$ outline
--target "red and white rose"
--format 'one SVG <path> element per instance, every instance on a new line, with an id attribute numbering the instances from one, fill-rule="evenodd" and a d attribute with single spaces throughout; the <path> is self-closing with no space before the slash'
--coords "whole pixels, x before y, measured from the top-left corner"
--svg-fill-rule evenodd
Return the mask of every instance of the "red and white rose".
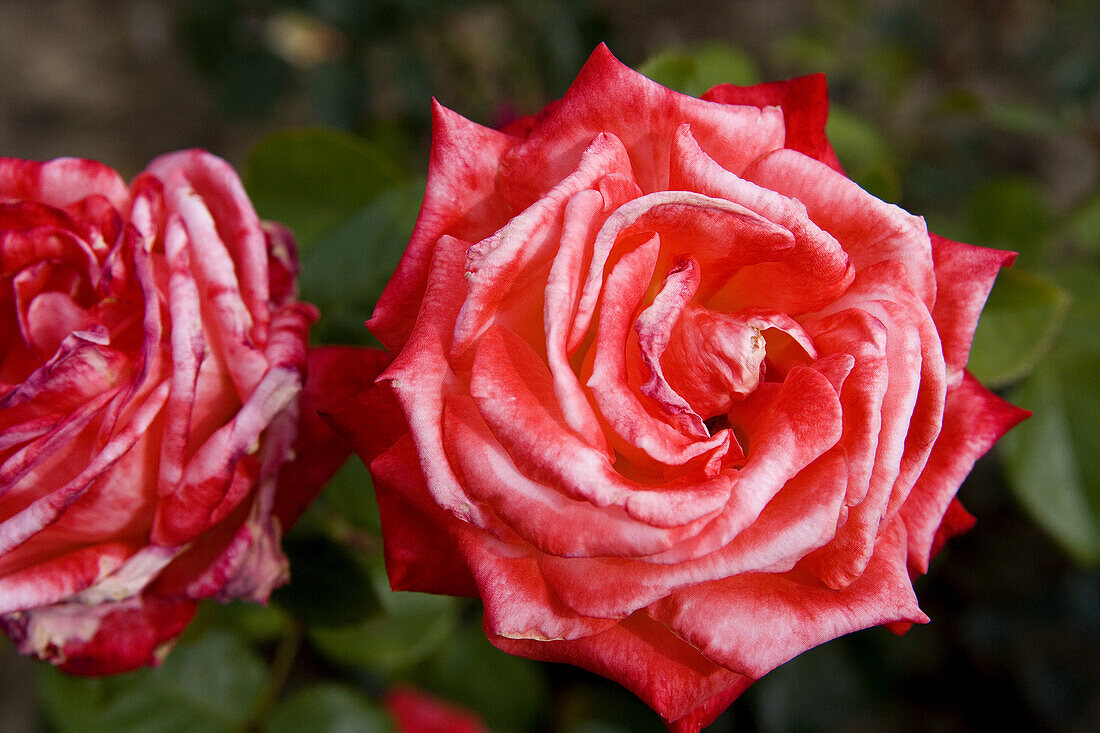
<path id="1" fill-rule="evenodd" d="M 989 392 L 965 369 L 973 331 L 996 274 L 1014 255 L 953 242 L 929 233 L 923 220 L 871 196 L 844 175 L 824 133 L 828 99 L 822 75 L 748 87 L 721 85 L 697 99 L 663 88 L 622 65 L 601 45 L 562 100 L 500 132 L 481 127 L 437 105 L 427 192 L 408 250 L 368 325 L 395 358 L 373 390 L 333 417 L 356 441 L 376 480 L 390 578 L 394 588 L 480 596 L 488 638 L 505 651 L 542 660 L 572 663 L 617 680 L 643 698 L 676 730 L 696 731 L 716 716 L 753 681 L 811 646 L 877 624 L 925 622 L 911 584 L 944 540 L 973 522 L 954 496 L 976 459 L 1025 414 Z"/>
<path id="2" fill-rule="evenodd" d="M 297 427 L 307 360 L 306 337 L 317 311 L 295 299 L 296 263 L 293 241 L 282 227 L 262 225 L 231 166 L 212 155 L 195 149 L 159 157 L 128 187 L 116 172 L 94 161 L 63 158 L 45 163 L 0 158 L 0 624 L 21 650 L 83 674 L 111 673 L 158 662 L 192 616 L 199 598 L 262 600 L 287 577 L 279 537 L 341 459 L 330 446 L 307 465 L 286 466 L 295 447 L 312 438 Z M 320 380 L 341 355 L 321 350 L 315 356 Z"/>

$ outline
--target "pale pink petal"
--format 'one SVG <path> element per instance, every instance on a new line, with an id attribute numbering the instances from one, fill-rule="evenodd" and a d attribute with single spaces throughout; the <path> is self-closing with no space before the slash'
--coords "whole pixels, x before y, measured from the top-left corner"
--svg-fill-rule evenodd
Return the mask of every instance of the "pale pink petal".
<path id="1" fill-rule="evenodd" d="M 252 340 L 262 344 L 267 337 L 269 290 L 268 255 L 264 230 L 240 179 L 233 168 L 225 161 L 203 150 L 193 149 L 163 155 L 153 160 L 146 170 L 165 182 L 166 196 L 170 201 L 175 199 L 177 187 L 197 193 L 209 210 L 232 259 L 242 298 L 253 318 Z"/>
<path id="2" fill-rule="evenodd" d="M 936 285 L 929 234 L 923 220 L 874 197 L 842 174 L 826 165 L 793 150 L 778 150 L 755 161 L 745 172 L 746 179 L 803 203 L 814 222 L 837 239 L 851 258 L 857 270 L 861 271 L 879 262 L 894 261 L 904 264 L 913 288 L 929 311 L 936 299 Z"/>
<path id="3" fill-rule="evenodd" d="M 794 244 L 777 262 L 765 261 L 746 267 L 721 283 L 723 289 L 707 303 L 712 308 L 729 311 L 746 307 L 769 308 L 795 314 L 818 309 L 839 296 L 852 281 L 855 271 L 848 254 L 837 240 L 813 221 L 802 202 L 745 179 L 724 168 L 702 149 L 688 125 L 679 128 L 673 140 L 671 183 L 674 187 L 732 201 L 788 230 L 793 237 Z"/>
<path id="4" fill-rule="evenodd" d="M 467 243 L 444 234 L 437 244 L 422 307 L 405 347 L 378 379 L 379 383 L 387 383 L 407 419 L 429 490 L 441 507 L 459 518 L 483 526 L 488 520 L 482 517 L 480 509 L 468 499 L 449 465 L 443 447 L 441 421 L 444 395 L 451 390 L 456 378 L 445 357 L 450 351 L 454 321 L 461 307 L 463 292 L 454 288 L 453 283 L 463 281 Z"/>
<path id="5" fill-rule="evenodd" d="M 82 548 L 55 558 L 0 577 L 0 614 L 6 614 L 24 609 L 56 603 L 92 585 L 118 568 L 135 549 L 131 544 L 119 542 L 110 542 Z"/>
<path id="6" fill-rule="evenodd" d="M 563 417 L 552 401 L 553 389 L 551 377 L 531 347 L 513 334 L 499 327 L 490 330 L 479 343 L 472 370 L 470 392 L 481 415 L 521 472 L 533 480 L 552 486 L 571 499 L 587 501 L 598 507 L 618 506 L 634 519 L 660 527 L 674 527 L 690 523 L 715 512 L 726 503 L 732 483 L 729 476 L 717 476 L 701 482 L 675 481 L 656 486 L 645 486 L 621 476 L 601 451 L 591 447 L 565 425 Z"/>
<path id="7" fill-rule="evenodd" d="M 918 606 L 904 563 L 905 531 L 899 519 L 879 539 L 877 551 L 863 575 L 841 591 L 822 586 L 813 575 L 795 570 L 785 574 L 746 574 L 682 590 L 652 606 L 647 612 L 718 665 L 756 679 L 809 648 L 850 632 L 893 621 L 923 623 L 928 620 Z"/>
<path id="8" fill-rule="evenodd" d="M 543 553 L 570 557 L 641 556 L 666 550 L 705 527 L 708 517 L 671 529 L 656 527 L 633 518 L 618 506 L 599 507 L 587 501 L 574 499 L 563 494 L 558 487 L 533 480 L 522 473 L 485 423 L 472 399 L 454 396 L 448 398 L 445 414 L 445 443 L 448 454 L 471 498 L 486 505 L 514 532 Z"/>
<path id="9" fill-rule="evenodd" d="M 633 335 L 632 324 L 650 282 L 660 249 L 659 241 L 655 236 L 646 243 L 623 255 L 610 274 L 603 290 L 592 371 L 586 382 L 600 415 L 611 430 L 609 437 L 613 446 L 628 459 L 641 466 L 651 463 L 679 466 L 706 453 L 719 457 L 728 450 L 730 436 L 721 432 L 705 441 L 684 433 L 647 412 L 638 395 L 629 383 L 625 352 Z"/>
<path id="10" fill-rule="evenodd" d="M 592 188 L 604 177 L 614 173 L 630 175 L 629 162 L 622 144 L 612 135 L 598 135 L 586 149 L 576 169 L 530 207 L 513 218 L 497 232 L 470 247 L 466 255 L 466 295 L 455 324 L 452 359 L 458 359 L 491 323 L 496 322 L 510 327 L 536 322 L 531 313 L 542 313 L 543 305 L 532 297 L 541 295 L 540 288 L 531 288 L 528 282 L 537 271 L 545 270 L 560 245 L 561 223 L 566 205 L 575 194 Z"/>
<path id="11" fill-rule="evenodd" d="M 547 363 L 553 377 L 555 398 L 568 425 L 591 445 L 604 451 L 610 459 L 612 454 L 599 422 L 570 362 L 567 344 L 571 326 L 577 315 L 580 293 L 580 279 L 585 258 L 591 249 L 603 218 L 599 215 L 604 208 L 605 199 L 597 190 L 587 190 L 580 192 L 571 198 L 565 209 L 560 243 L 548 276 L 545 288 L 543 326 L 546 336 Z"/>
<path id="12" fill-rule="evenodd" d="M 432 149 L 426 190 L 418 220 L 400 264 L 384 290 L 368 326 L 391 353 L 398 354 L 412 332 L 420 305 L 428 284 L 429 274 L 438 240 L 448 234 L 466 241 L 478 241 L 504 225 L 514 212 L 495 194 L 501 157 L 519 139 L 476 124 L 433 101 Z"/>
<path id="13" fill-rule="evenodd" d="M 59 158 L 43 163 L 11 158 L 0 158 L 0 198 L 33 200 L 57 207 L 65 207 L 89 196 L 96 195 L 106 197 L 117 210 L 125 211 L 129 200 L 126 184 L 114 170 L 96 161 L 73 158 Z"/>

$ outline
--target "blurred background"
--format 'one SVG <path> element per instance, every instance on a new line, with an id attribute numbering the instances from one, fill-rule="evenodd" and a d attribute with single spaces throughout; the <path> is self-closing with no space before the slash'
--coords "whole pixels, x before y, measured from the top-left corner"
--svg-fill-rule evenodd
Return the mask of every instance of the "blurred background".
<path id="1" fill-rule="evenodd" d="M 327 314 L 314 336 L 321 341 L 365 342 L 362 322 L 406 243 L 427 169 L 430 97 L 485 125 L 501 125 L 560 96 L 595 45 L 604 40 L 620 59 L 672 87 L 696 94 L 719 82 L 749 83 L 825 71 L 831 92 L 830 137 L 848 174 L 873 193 L 927 218 L 930 229 L 951 238 L 1020 252 L 1018 264 L 999 279 L 975 343 L 971 370 L 1009 399 L 1038 413 L 982 460 L 959 494 L 979 525 L 948 545 L 916 590 L 932 622 L 899 638 L 880 628 L 861 632 L 810 651 L 759 681 L 712 727 L 713 731 L 845 731 L 1100 730 L 1100 225 L 1100 3 L 1083 0 L 871 0 L 665 3 L 652 0 L 485 2 L 474 0 L 0 0 L 0 154 L 37 159 L 73 155 L 100 159 L 131 178 L 159 153 L 191 146 L 207 147 L 240 169 L 261 214 L 293 225 L 303 250 L 303 295 Z M 484 642 L 476 603 L 388 591 L 380 567 L 377 519 L 363 490 L 370 482 L 363 467 L 349 464 L 287 540 L 295 583 L 277 594 L 271 607 L 208 606 L 161 669 L 102 681 L 67 678 L 0 645 L 0 729 L 8 732 L 389 730 L 378 696 L 396 682 L 415 685 L 472 710 L 497 732 L 619 733 L 663 730 L 656 716 L 618 687 L 575 669 L 507 657 Z"/>

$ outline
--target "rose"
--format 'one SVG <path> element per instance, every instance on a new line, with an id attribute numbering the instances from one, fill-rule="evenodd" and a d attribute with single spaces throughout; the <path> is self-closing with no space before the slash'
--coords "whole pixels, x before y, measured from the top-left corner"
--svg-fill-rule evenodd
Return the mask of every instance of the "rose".
<path id="1" fill-rule="evenodd" d="M 390 578 L 394 588 L 481 596 L 488 638 L 505 651 L 538 659 L 572 663 L 617 680 L 640 696 L 676 730 L 699 730 L 757 678 L 811 646 L 877 624 L 925 622 L 911 584 L 944 540 L 973 521 L 953 496 L 975 460 L 1024 414 L 984 389 L 964 368 L 977 318 L 997 273 L 1014 255 L 930 236 L 922 220 L 874 198 L 844 176 L 823 131 L 828 105 L 822 75 L 751 87 L 717 86 L 699 100 L 667 90 L 622 66 L 601 45 L 562 100 L 501 132 L 483 128 L 437 106 L 427 193 L 407 251 L 368 325 L 396 358 L 364 401 L 393 396 L 389 423 L 353 405 L 332 417 L 357 443 L 376 480 Z"/>
<path id="2" fill-rule="evenodd" d="M 384 706 L 394 720 L 398 733 L 487 733 L 487 729 L 475 715 L 461 708 L 418 689 L 406 686 L 399 686 L 388 690 L 383 699 Z"/>
<path id="3" fill-rule="evenodd" d="M 285 579 L 287 567 L 279 548 L 280 535 L 340 460 L 338 447 L 310 454 L 308 465 L 283 466 L 294 449 L 306 360 L 306 337 L 316 309 L 295 301 L 296 258 L 290 233 L 276 225 L 262 226 L 231 166 L 206 152 L 194 150 L 158 157 L 128 188 L 116 172 L 92 160 L 60 159 L 45 163 L 0 159 L 0 222 L 2 357 L 0 364 L 0 612 L 4 628 L 21 650 L 85 675 L 114 672 L 158 662 L 193 614 L 199 598 L 264 600 Z M 339 352 L 315 353 L 320 380 L 341 360 Z M 296 450 L 308 452 L 315 434 L 301 434 Z"/>

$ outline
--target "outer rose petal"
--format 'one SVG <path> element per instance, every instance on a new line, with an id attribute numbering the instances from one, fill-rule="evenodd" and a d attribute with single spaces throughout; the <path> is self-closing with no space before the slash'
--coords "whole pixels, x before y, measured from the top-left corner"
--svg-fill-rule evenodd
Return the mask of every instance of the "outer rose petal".
<path id="1" fill-rule="evenodd" d="M 96 606 L 78 604 L 61 604 L 5 616 L 1 623 L 6 633 L 15 641 L 20 652 L 49 660 L 67 672 L 84 675 L 103 675 L 129 671 L 139 667 L 159 664 L 195 613 L 197 604 L 193 601 L 149 595 Z"/>
<path id="2" fill-rule="evenodd" d="M 508 220 L 511 211 L 494 196 L 501 157 L 519 140 L 512 137 L 475 124 L 433 101 L 433 143 L 424 203 L 410 242 L 393 278 L 389 281 L 368 324 L 371 330 L 391 353 L 397 353 L 409 338 L 427 283 L 429 270 L 437 240 L 446 233 L 470 241 L 479 241 Z"/>
<path id="3" fill-rule="evenodd" d="M 370 388 L 375 378 L 390 361 L 389 355 L 379 350 L 329 346 L 309 350 L 306 382 L 300 398 L 298 432 L 294 448 L 294 458 L 280 470 L 278 498 L 274 512 L 283 527 L 290 527 L 308 504 L 348 457 L 352 449 L 341 434 L 334 431 L 325 420 L 326 415 L 347 405 Z M 379 414 L 358 402 L 354 408 L 360 417 L 378 421 Z"/>
<path id="4" fill-rule="evenodd" d="M 824 74 L 818 73 L 783 81 L 769 82 L 745 87 L 728 84 L 716 85 L 701 96 L 705 100 L 737 105 L 751 105 L 761 107 L 776 106 L 782 109 L 785 133 L 784 147 L 800 152 L 828 165 L 839 172 L 843 171 L 832 147 L 825 135 L 825 128 L 828 115 L 828 102 L 826 78 Z"/>
<path id="5" fill-rule="evenodd" d="M 925 468 L 899 513 L 908 530 L 909 564 L 915 574 L 927 573 L 928 563 L 937 549 L 935 542 L 947 512 L 961 483 L 979 457 L 986 453 L 1001 436 L 1032 413 L 1011 405 L 987 390 L 968 372 L 964 372 L 962 383 L 948 394 L 943 428 Z M 953 534 L 950 527 L 959 523 L 957 517 L 955 522 L 947 521 L 949 534 Z"/>
<path id="6" fill-rule="evenodd" d="M 933 316 L 940 334 L 951 383 L 956 384 L 962 377 L 961 373 L 967 362 L 971 344 L 979 316 L 1000 269 L 1011 265 L 1016 257 L 1015 253 L 973 246 L 952 241 L 931 233 L 932 250 L 938 290 Z"/>
<path id="7" fill-rule="evenodd" d="M 512 639 L 496 636 L 487 630 L 489 640 L 503 651 L 544 661 L 570 663 L 614 680 L 644 699 L 664 720 L 671 722 L 687 717 L 704 725 L 712 721 L 722 710 L 715 711 L 708 703 L 714 696 L 726 701 L 747 688 L 754 680 L 718 666 L 642 611 L 597 635 L 570 641 L 537 641 Z M 711 720 L 704 719 L 713 712 Z M 702 707 L 702 715 L 695 714 Z M 698 730 L 687 726 L 684 730 Z"/>

